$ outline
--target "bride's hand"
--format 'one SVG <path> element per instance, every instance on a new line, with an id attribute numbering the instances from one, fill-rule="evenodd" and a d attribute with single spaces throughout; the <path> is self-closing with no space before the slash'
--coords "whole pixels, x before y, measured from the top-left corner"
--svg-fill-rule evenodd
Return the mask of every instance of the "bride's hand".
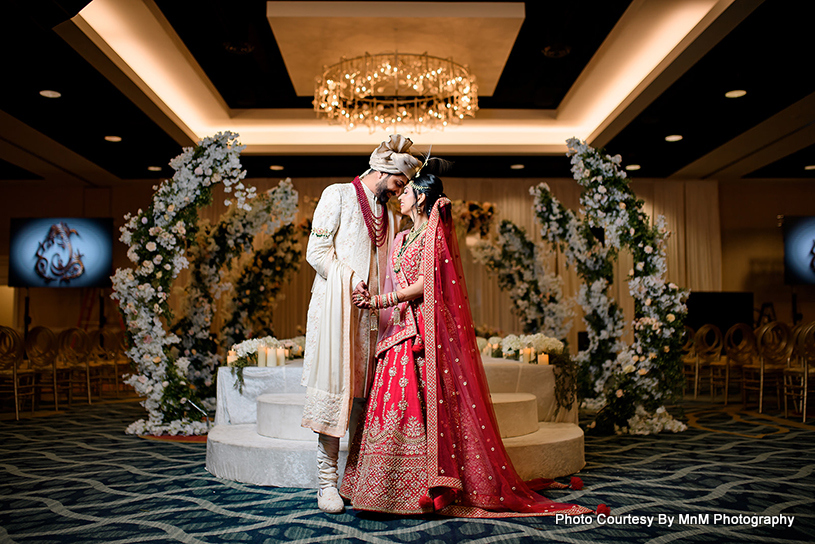
<path id="1" fill-rule="evenodd" d="M 357 308 L 366 309 L 370 309 L 371 307 L 370 298 L 362 294 L 357 292 L 352 295 L 352 301 Z"/>

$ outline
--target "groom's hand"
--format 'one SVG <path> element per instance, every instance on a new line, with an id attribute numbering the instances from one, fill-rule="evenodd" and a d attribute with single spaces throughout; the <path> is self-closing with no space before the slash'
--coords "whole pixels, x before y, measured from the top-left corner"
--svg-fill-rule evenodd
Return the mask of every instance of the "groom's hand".
<path id="1" fill-rule="evenodd" d="M 370 294 L 367 287 L 366 283 L 364 281 L 360 281 L 355 288 L 352 295 L 361 295 L 366 298 L 370 298 Z"/>

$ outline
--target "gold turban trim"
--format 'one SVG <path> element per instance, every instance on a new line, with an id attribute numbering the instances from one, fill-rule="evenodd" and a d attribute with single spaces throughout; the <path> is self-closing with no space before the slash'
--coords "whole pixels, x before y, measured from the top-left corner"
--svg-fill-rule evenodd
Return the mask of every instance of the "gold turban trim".
<path id="1" fill-rule="evenodd" d="M 408 180 L 411 180 L 421 168 L 422 164 L 421 160 L 410 154 L 409 151 L 413 143 L 410 139 L 398 134 L 391 134 L 388 142 L 382 142 L 376 150 L 371 154 L 369 163 L 372 170 L 393 174 L 404 174 Z"/>

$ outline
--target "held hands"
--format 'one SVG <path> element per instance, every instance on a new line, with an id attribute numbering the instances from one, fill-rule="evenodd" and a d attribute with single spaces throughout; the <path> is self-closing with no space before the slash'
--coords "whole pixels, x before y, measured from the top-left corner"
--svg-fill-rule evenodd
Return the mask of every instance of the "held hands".
<path id="1" fill-rule="evenodd" d="M 371 309 L 371 297 L 369 292 L 365 283 L 361 281 L 357 285 L 352 294 L 352 302 L 358 307 L 362 309 Z"/>

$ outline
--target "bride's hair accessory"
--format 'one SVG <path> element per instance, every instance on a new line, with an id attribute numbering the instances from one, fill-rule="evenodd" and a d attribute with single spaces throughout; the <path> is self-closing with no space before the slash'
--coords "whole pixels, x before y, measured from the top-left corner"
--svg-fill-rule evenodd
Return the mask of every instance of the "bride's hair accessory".
<path id="1" fill-rule="evenodd" d="M 432 144 L 428 150 L 428 151 L 424 161 L 416 172 L 415 176 L 413 177 L 408 185 L 412 188 L 414 192 L 419 193 L 424 193 L 429 188 L 426 186 L 417 185 L 414 181 L 419 176 L 421 172 L 429 162 L 431 157 Z"/>

